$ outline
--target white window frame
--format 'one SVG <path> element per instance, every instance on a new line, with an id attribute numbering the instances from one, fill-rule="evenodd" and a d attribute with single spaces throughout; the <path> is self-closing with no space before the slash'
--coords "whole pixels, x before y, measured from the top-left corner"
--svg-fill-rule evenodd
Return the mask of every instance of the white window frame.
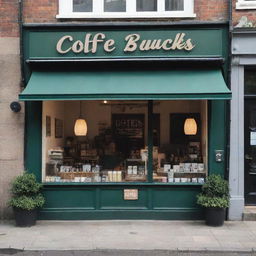
<path id="1" fill-rule="evenodd" d="M 147 12 L 136 12 L 136 0 L 127 0 L 126 5 L 126 12 L 104 12 L 103 6 L 104 0 L 93 0 L 93 12 L 73 12 L 73 0 L 59 0 L 59 14 L 55 17 L 61 19 L 63 18 L 66 19 L 102 18 L 159 18 L 163 17 L 175 18 L 179 18 L 196 17 L 196 14 L 194 12 L 194 0 L 184 0 L 184 11 L 165 11 L 165 0 L 157 0 L 157 11 Z"/>
<path id="2" fill-rule="evenodd" d="M 241 0 L 237 0 L 236 7 L 236 9 L 256 9 L 256 1 Z"/>

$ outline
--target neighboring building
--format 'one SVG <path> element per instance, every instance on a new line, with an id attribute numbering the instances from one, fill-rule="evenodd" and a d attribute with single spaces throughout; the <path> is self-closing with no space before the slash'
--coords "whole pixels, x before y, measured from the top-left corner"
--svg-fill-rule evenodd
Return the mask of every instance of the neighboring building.
<path id="1" fill-rule="evenodd" d="M 255 118 L 256 76 L 256 52 L 255 48 L 256 38 L 256 1 L 240 0 L 233 0 L 232 19 L 233 24 L 232 35 L 232 71 L 231 86 L 232 90 L 231 113 L 231 126 L 230 165 L 230 176 L 229 180 L 231 189 L 231 204 L 228 217 L 232 220 L 241 220 L 244 212 L 245 206 L 256 206 L 256 160 L 254 139 L 256 128 Z"/>
<path id="2" fill-rule="evenodd" d="M 202 219 L 202 212 L 196 203 L 196 196 L 209 173 L 217 173 L 227 177 L 228 133 L 227 103 L 231 96 L 228 86 L 229 48 L 228 1 L 180 0 L 72 0 L 38 1 L 24 0 L 22 12 L 24 22 L 22 44 L 24 79 L 26 87 L 19 96 L 21 101 L 26 101 L 25 158 L 25 166 L 28 171 L 35 173 L 38 179 L 43 182 L 46 203 L 40 214 L 40 219 L 109 219 L 113 218 L 144 219 Z"/>
<path id="3" fill-rule="evenodd" d="M 23 155 L 24 141 L 24 109 L 23 104 L 20 112 L 16 113 L 10 109 L 10 104 L 15 101 L 18 101 L 18 95 L 21 90 L 20 53 L 19 40 L 19 27 L 18 18 L 19 8 L 18 1 L 11 0 L 9 1 L 1 1 L 0 8 L 1 13 L 0 32 L 0 83 L 0 199 L 0 219 L 10 217 L 11 209 L 7 207 L 7 203 L 10 192 L 10 182 L 14 177 L 23 172 L 24 168 L 23 163 L 24 153 Z"/>

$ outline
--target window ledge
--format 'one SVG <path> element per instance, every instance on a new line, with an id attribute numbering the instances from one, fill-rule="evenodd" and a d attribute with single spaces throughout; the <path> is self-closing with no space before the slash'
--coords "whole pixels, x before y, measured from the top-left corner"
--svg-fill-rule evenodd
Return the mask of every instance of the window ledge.
<path id="1" fill-rule="evenodd" d="M 164 183 L 154 182 L 150 183 L 146 182 L 124 182 L 119 182 L 114 183 L 110 182 L 103 182 L 97 183 L 89 182 L 85 183 L 79 182 L 42 182 L 42 185 L 47 186 L 150 186 L 154 185 L 159 186 L 201 186 L 204 184 L 200 183 L 191 183 L 193 182 L 187 183 L 181 183 L 183 182 L 175 183 Z"/>
<path id="2" fill-rule="evenodd" d="M 157 13 L 154 15 L 152 15 L 152 12 L 146 12 L 139 14 L 133 14 L 117 13 L 105 14 L 101 14 L 97 15 L 97 14 L 80 13 L 60 14 L 56 15 L 57 20 L 58 19 L 95 19 L 114 18 L 123 18 L 121 19 L 128 18 L 152 18 L 150 19 L 159 18 L 195 18 L 197 14 L 193 13 L 188 13 L 180 12 L 176 11 L 178 12 L 169 12 L 163 13 L 161 14 Z"/>
<path id="3" fill-rule="evenodd" d="M 256 9 L 256 1 L 240 1 L 236 3 L 236 9 Z"/>

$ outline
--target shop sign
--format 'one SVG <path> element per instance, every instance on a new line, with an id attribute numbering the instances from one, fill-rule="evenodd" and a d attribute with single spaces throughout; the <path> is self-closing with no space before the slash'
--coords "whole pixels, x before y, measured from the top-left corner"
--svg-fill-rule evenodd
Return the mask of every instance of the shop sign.
<path id="1" fill-rule="evenodd" d="M 24 34 L 24 55 L 26 59 L 62 59 L 95 58 L 128 58 L 164 57 L 173 58 L 182 57 L 186 58 L 219 56 L 223 56 L 224 37 L 223 29 L 214 28 L 210 29 L 200 28 L 188 28 L 184 29 L 178 28 L 155 28 L 147 27 L 143 28 L 117 27 L 108 27 L 99 29 L 95 28 L 73 28 L 59 27 L 50 30 L 46 30 L 38 28 L 34 30 L 25 29 Z"/>
<path id="2" fill-rule="evenodd" d="M 126 53 L 138 51 L 156 51 L 160 50 L 169 51 L 179 51 L 183 50 L 187 51 L 191 51 L 195 46 L 191 38 L 186 38 L 186 33 L 177 33 L 174 38 L 158 39 L 160 38 L 150 39 L 144 39 L 138 32 L 133 34 L 128 34 L 124 39 L 125 43 L 124 48 L 121 50 Z M 57 52 L 61 54 L 65 54 L 69 52 L 78 53 L 82 53 L 86 54 L 91 52 L 92 53 L 97 53 L 99 47 L 102 47 L 106 53 L 110 53 L 114 51 L 118 45 L 114 39 L 107 38 L 106 34 L 102 33 L 98 33 L 94 35 L 87 33 L 84 38 L 84 40 L 77 40 L 71 35 L 66 35 L 60 38 L 57 43 L 56 48 Z M 64 42 L 68 46 L 64 47 Z"/>
<path id="3" fill-rule="evenodd" d="M 124 200 L 138 200 L 138 189 L 124 189 Z"/>

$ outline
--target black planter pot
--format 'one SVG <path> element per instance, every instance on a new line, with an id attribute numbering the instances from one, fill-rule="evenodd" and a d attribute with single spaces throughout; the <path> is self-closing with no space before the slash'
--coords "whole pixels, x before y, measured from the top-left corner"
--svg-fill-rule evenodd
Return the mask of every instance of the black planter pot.
<path id="1" fill-rule="evenodd" d="M 222 226 L 224 224 L 225 216 L 225 208 L 206 208 L 206 225 L 211 226 L 217 227 L 218 226 Z"/>
<path id="2" fill-rule="evenodd" d="M 32 226 L 36 224 L 37 214 L 37 209 L 29 210 L 25 210 L 18 208 L 13 208 L 14 212 L 15 219 L 16 223 L 16 226 L 21 227 L 28 227 Z"/>

